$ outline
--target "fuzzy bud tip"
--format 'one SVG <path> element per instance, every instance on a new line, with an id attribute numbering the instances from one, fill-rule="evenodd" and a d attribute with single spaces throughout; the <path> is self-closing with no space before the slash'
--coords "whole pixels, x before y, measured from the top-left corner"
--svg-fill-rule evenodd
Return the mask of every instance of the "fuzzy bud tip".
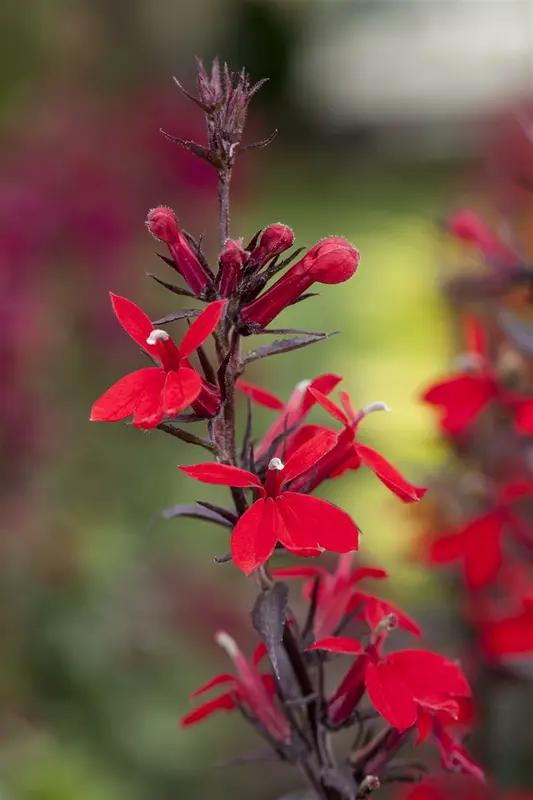
<path id="1" fill-rule="evenodd" d="M 180 235 L 180 231 L 178 221 L 174 212 L 169 207 L 158 207 L 151 210 L 148 214 L 146 224 L 149 231 L 157 240 L 167 243 L 174 242 Z"/>

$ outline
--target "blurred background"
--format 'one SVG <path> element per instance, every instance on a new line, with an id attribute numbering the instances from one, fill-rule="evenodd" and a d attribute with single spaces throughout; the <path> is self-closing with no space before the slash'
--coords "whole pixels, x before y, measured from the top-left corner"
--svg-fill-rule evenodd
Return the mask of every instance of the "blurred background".
<path id="1" fill-rule="evenodd" d="M 258 767 L 212 768 L 240 752 L 248 733 L 238 719 L 223 716 L 184 733 L 177 728 L 192 689 L 226 664 L 213 641 L 214 630 L 225 627 L 248 651 L 255 645 L 248 618 L 254 590 L 231 565 L 212 562 L 227 551 L 226 534 L 194 523 L 152 519 L 162 508 L 194 499 L 196 488 L 179 477 L 176 464 L 197 457 L 157 431 L 147 435 L 123 425 L 88 425 L 90 404 L 116 379 L 139 364 L 139 355 L 112 315 L 107 294 L 111 290 L 135 300 L 154 318 L 175 310 L 171 296 L 146 277 L 146 271 L 165 276 L 143 223 L 148 209 L 161 204 L 174 208 L 185 228 L 204 237 L 212 256 L 216 239 L 216 188 L 209 169 L 161 137 L 159 127 L 183 138 L 203 137 L 201 114 L 178 93 L 171 76 L 192 87 L 195 54 L 208 62 L 216 53 L 234 69 L 245 65 L 254 79 L 271 79 L 254 101 L 247 140 L 281 130 L 272 146 L 242 157 L 234 180 L 232 234 L 249 239 L 258 228 L 280 221 L 293 226 L 297 246 L 309 246 L 325 235 L 346 235 L 363 253 L 357 277 L 344 287 L 324 287 L 321 296 L 285 312 L 282 325 L 344 332 L 328 342 L 251 367 L 246 377 L 286 399 L 297 381 L 328 371 L 341 372 L 357 406 L 384 399 L 394 412 L 365 421 L 365 437 L 417 483 L 445 457 L 430 413 L 416 400 L 419 390 L 443 370 L 454 347 L 437 285 L 445 254 L 438 219 L 479 194 L 479 171 L 494 118 L 533 91 L 533 4 L 527 0 L 423 2 L 364 0 L 156 0 L 28 0 L 3 4 L 0 14 L 0 301 L 3 320 L 1 418 L 2 459 L 0 565 L 0 797 L 4 800 L 165 800 L 169 798 L 271 798 L 291 789 L 293 775 L 268 766 L 268 782 L 257 782 Z M 326 487 L 327 497 L 349 509 L 364 532 L 361 559 L 391 569 L 390 594 L 427 620 L 443 600 L 430 578 L 410 559 L 412 534 L 421 524 L 371 475 L 362 472 Z M 272 411 L 255 416 L 259 436 Z"/>

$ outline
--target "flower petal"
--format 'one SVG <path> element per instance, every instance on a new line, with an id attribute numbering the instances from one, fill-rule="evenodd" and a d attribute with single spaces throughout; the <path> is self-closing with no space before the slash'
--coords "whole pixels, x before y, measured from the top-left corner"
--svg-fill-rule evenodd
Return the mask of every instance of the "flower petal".
<path id="1" fill-rule="evenodd" d="M 442 407 L 445 412 L 442 422 L 444 429 L 450 433 L 458 434 L 465 430 L 488 402 L 496 396 L 498 388 L 494 380 L 489 376 L 457 375 L 443 381 L 429 388 L 422 396 L 422 400 L 430 404 Z"/>
<path id="2" fill-rule="evenodd" d="M 290 578 L 309 577 L 313 578 L 317 576 L 322 576 L 327 573 L 324 568 L 316 566 L 298 566 L 296 567 L 288 567 L 271 570 L 272 577 L 281 578 Z"/>
<path id="3" fill-rule="evenodd" d="M 235 683 L 236 679 L 234 675 L 228 674 L 219 674 L 204 684 L 194 691 L 191 695 L 191 700 L 202 694 L 208 692 L 214 688 L 221 685 L 228 683 Z"/>
<path id="4" fill-rule="evenodd" d="M 375 709 L 394 727 L 401 731 L 406 730 L 416 724 L 418 708 L 403 682 L 399 680 L 394 669 L 386 660 L 385 661 L 377 664 L 369 663 L 366 672 L 366 687 L 369 698 Z"/>
<path id="5" fill-rule="evenodd" d="M 392 667 L 399 678 L 414 691 L 414 696 L 422 701 L 427 698 L 434 701 L 438 698 L 444 698 L 452 696 L 471 697 L 471 689 L 461 668 L 453 662 L 439 654 L 430 651 L 413 649 L 395 652 L 386 657 L 387 663 Z"/>
<path id="6" fill-rule="evenodd" d="M 348 637 L 337 636 L 331 636 L 321 639 L 305 649 L 307 650 L 322 650 L 335 653 L 356 655 L 363 654 L 365 651 L 363 645 L 359 642 Z"/>
<path id="7" fill-rule="evenodd" d="M 335 506 L 321 499 L 311 496 L 290 492 L 284 492 L 282 496 L 282 502 L 289 507 L 299 520 L 299 525 L 304 531 L 310 542 L 315 541 L 324 548 L 333 552 L 343 553 L 358 550 L 358 528 L 348 514 Z M 280 498 L 278 498 L 278 507 L 280 507 Z"/>
<path id="8" fill-rule="evenodd" d="M 180 470 L 190 477 L 201 482 L 211 484 L 245 488 L 248 487 L 255 487 L 263 490 L 260 480 L 250 472 L 230 465 L 226 465 L 215 462 L 209 462 L 187 466 L 178 466 Z"/>
<path id="9" fill-rule="evenodd" d="M 404 502 L 415 502 L 421 499 L 428 490 L 424 487 L 418 487 L 408 482 L 395 467 L 394 467 L 382 456 L 378 452 L 367 446 L 356 442 L 354 446 L 357 453 L 360 458 L 375 474 L 380 479 L 382 483 Z"/>
<path id="10" fill-rule="evenodd" d="M 518 430 L 522 433 L 529 434 L 533 434 L 533 399 L 526 400 L 518 404 L 515 415 L 515 423 Z"/>
<path id="11" fill-rule="evenodd" d="M 184 716 L 180 722 L 180 727 L 184 728 L 196 723 L 210 716 L 219 711 L 228 711 L 236 709 L 236 703 L 231 693 L 227 692 L 212 700 L 205 702 Z"/>
<path id="12" fill-rule="evenodd" d="M 135 427 L 143 429 L 153 429 L 161 422 L 164 416 L 163 405 L 163 390 L 166 378 L 166 373 L 161 370 L 154 370 L 157 374 L 140 398 L 135 409 L 133 423 Z"/>
<path id="13" fill-rule="evenodd" d="M 308 391 L 323 408 L 332 416 L 344 425 L 349 425 L 349 419 L 339 406 L 337 405 L 327 397 L 320 391 L 314 388 L 309 387 Z"/>
<path id="14" fill-rule="evenodd" d="M 91 411 L 90 421 L 98 421 L 115 422 L 133 415 L 141 397 L 147 392 L 154 391 L 154 387 L 162 386 L 161 377 L 164 381 L 165 371 L 152 367 L 148 367 L 129 374 L 122 378 L 103 394 L 94 404 Z"/>
<path id="15" fill-rule="evenodd" d="M 163 393 L 163 404 L 164 412 L 170 416 L 177 416 L 181 411 L 190 406 L 200 393 L 202 389 L 202 379 L 194 370 L 186 367 L 182 367 L 177 371 L 171 371 L 168 373 Z"/>
<path id="16" fill-rule="evenodd" d="M 210 303 L 204 310 L 193 322 L 184 337 L 179 348 L 181 356 L 185 358 L 191 355 L 208 337 L 215 329 L 219 321 L 227 301 L 225 300 L 220 300 Z"/>
<path id="17" fill-rule="evenodd" d="M 336 445 L 338 437 L 337 433 L 326 429 L 321 431 L 315 436 L 304 443 L 294 452 L 287 461 L 281 474 L 282 486 L 297 477 L 312 467 L 327 453 Z"/>
<path id="18" fill-rule="evenodd" d="M 354 570 L 353 571 L 350 576 L 350 582 L 353 584 L 367 578 L 378 579 L 384 579 L 389 577 L 388 572 L 384 569 L 372 567 L 361 567 Z"/>
<path id="19" fill-rule="evenodd" d="M 267 500 L 259 499 L 241 516 L 231 535 L 231 548 L 232 558 L 235 565 L 248 575 L 268 560 L 272 554 L 278 539 L 279 521 L 276 503 L 269 497 Z"/>
<path id="20" fill-rule="evenodd" d="M 274 395 L 250 383 L 240 379 L 236 380 L 236 386 L 243 394 L 251 399 L 254 403 L 273 410 L 282 410 L 284 407 L 284 403 Z"/>
<path id="21" fill-rule="evenodd" d="M 147 344 L 147 339 L 154 329 L 154 327 L 148 316 L 133 302 L 123 297 L 109 292 L 113 310 L 119 322 L 130 337 L 146 351 L 158 359 L 158 350 L 156 346 Z"/>
<path id="22" fill-rule="evenodd" d="M 302 418 L 306 415 L 312 407 L 316 404 L 317 400 L 309 390 L 312 389 L 316 390 L 322 393 L 322 395 L 329 395 L 338 384 L 342 381 L 342 377 L 333 373 L 326 373 L 312 380 L 304 394 L 301 404 L 301 410 Z"/>

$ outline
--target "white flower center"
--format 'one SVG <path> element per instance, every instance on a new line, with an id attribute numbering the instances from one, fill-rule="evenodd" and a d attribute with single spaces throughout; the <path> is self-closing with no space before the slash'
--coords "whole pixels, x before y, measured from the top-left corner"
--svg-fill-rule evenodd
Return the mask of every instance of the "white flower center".
<path id="1" fill-rule="evenodd" d="M 269 463 L 268 468 L 269 469 L 276 470 L 280 471 L 284 469 L 284 465 L 280 458 L 274 457 L 274 459 L 273 457 Z"/>
<path id="2" fill-rule="evenodd" d="M 150 334 L 146 340 L 146 343 L 150 345 L 155 345 L 157 341 L 165 341 L 170 339 L 170 336 L 167 331 L 160 329 L 154 329 Z"/>

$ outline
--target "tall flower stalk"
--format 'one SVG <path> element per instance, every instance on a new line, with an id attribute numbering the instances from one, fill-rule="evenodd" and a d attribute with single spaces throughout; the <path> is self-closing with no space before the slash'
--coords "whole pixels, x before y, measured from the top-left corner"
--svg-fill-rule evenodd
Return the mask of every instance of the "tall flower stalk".
<path id="1" fill-rule="evenodd" d="M 234 76 L 216 60 L 209 74 L 199 62 L 196 96 L 180 88 L 206 114 L 207 144 L 189 141 L 165 132 L 166 136 L 212 166 L 218 174 L 219 218 L 219 258 L 210 265 L 199 242 L 181 229 L 174 211 L 160 207 L 149 212 L 147 225 L 152 234 L 167 245 L 170 255 L 160 256 L 178 276 L 178 284 L 156 279 L 169 291 L 203 304 L 152 322 L 132 301 L 112 295 L 112 307 L 122 327 L 154 363 L 120 379 L 93 405 L 91 420 L 112 422 L 132 417 L 135 428 L 160 430 L 180 440 L 178 456 L 181 463 L 185 443 L 208 451 L 210 460 L 179 468 L 193 480 L 229 487 L 232 505 L 223 507 L 206 501 L 175 506 L 164 516 L 200 518 L 231 531 L 228 555 L 215 560 L 229 562 L 256 581 L 258 595 L 250 618 L 260 641 L 250 661 L 227 631 L 216 631 L 215 638 L 234 664 L 235 672 L 218 675 L 193 693 L 194 708 L 181 720 L 184 728 L 220 712 L 238 711 L 269 745 L 272 758 L 295 766 L 310 787 L 295 796 L 342 800 L 366 797 L 388 781 L 418 781 L 425 767 L 398 755 L 408 740 L 432 740 L 443 767 L 482 778 L 481 770 L 466 753 L 462 740 L 469 726 L 468 704 L 470 688 L 459 664 L 419 647 L 402 652 L 390 652 L 397 627 L 418 638 L 422 631 L 405 613 L 360 586 L 361 581 L 387 578 L 383 570 L 371 567 L 352 569 L 352 558 L 359 545 L 359 527 L 344 510 L 311 494 L 320 483 L 366 466 L 404 503 L 417 502 L 427 490 L 408 481 L 380 454 L 358 440 L 359 425 L 369 412 L 389 410 L 381 401 L 356 411 L 347 392 L 339 392 L 341 407 L 329 398 L 343 378 L 329 373 L 298 384 L 287 403 L 245 379 L 248 364 L 327 340 L 328 333 L 268 327 L 288 306 L 305 300 L 314 283 L 337 284 L 353 278 L 359 266 L 359 251 L 346 239 L 335 236 L 320 241 L 304 253 L 290 250 L 295 239 L 288 225 L 271 224 L 248 240 L 230 238 L 230 184 L 235 159 L 246 149 L 265 146 L 274 137 L 247 145 L 242 142 L 248 106 L 263 82 L 252 84 L 244 71 Z M 291 611 L 284 577 L 305 577 L 306 618 L 299 621 Z M 342 654 L 349 660 L 346 675 L 332 694 L 324 677 L 333 654 Z M 252 413 L 255 402 L 277 412 L 277 418 L 259 442 Z M 242 442 L 237 442 L 237 392 L 249 398 Z M 193 320 L 179 345 L 175 344 L 164 326 L 179 320 Z M 340 554 L 337 570 L 332 574 L 312 561 L 326 551 Z M 304 559 L 300 566 L 271 569 L 270 562 L 280 552 Z M 309 424 L 309 411 L 323 407 L 334 420 L 336 426 Z M 337 731 L 350 730 L 353 744 L 339 753 L 332 742 Z M 358 639 L 346 636 L 346 626 L 356 617 L 364 628 Z M 249 337 L 259 334 L 279 337 L 248 349 Z M 187 425 L 202 420 L 206 425 L 205 437 L 190 432 Z"/>

